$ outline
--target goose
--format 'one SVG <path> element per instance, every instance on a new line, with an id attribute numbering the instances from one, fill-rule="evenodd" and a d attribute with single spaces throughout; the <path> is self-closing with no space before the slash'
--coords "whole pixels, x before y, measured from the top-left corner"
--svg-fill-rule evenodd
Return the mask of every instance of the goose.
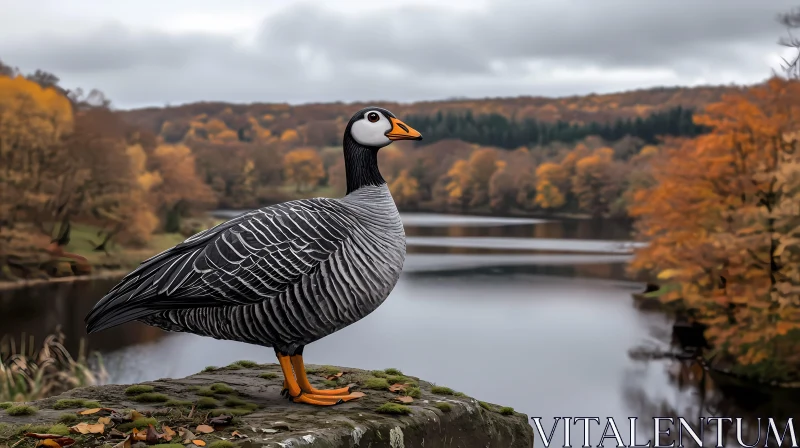
<path id="1" fill-rule="evenodd" d="M 284 377 L 283 393 L 295 402 L 321 406 L 334 405 L 364 396 L 347 388 L 317 389 L 308 381 L 303 358 L 303 347 L 363 319 L 384 302 L 398 281 L 405 261 L 406 241 L 402 221 L 387 185 L 378 168 L 377 158 L 378 150 L 397 140 L 422 140 L 421 134 L 384 108 L 368 107 L 355 113 L 345 128 L 343 142 L 347 189 L 344 197 L 294 200 L 249 211 L 188 238 L 183 242 L 144 261 L 97 302 L 85 319 L 87 333 L 91 334 L 128 322 L 137 321 L 171 332 L 182 332 L 273 348 Z"/>

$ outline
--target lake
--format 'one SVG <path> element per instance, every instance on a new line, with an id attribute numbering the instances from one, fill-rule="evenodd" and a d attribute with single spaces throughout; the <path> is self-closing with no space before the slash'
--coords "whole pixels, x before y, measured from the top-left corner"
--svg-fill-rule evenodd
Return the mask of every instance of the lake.
<path id="1" fill-rule="evenodd" d="M 797 396 L 749 387 L 711 377 L 693 363 L 670 361 L 633 361 L 627 351 L 642 346 L 666 350 L 670 345 L 671 322 L 661 314 L 644 312 L 632 307 L 631 293 L 643 290 L 643 284 L 625 277 L 625 265 L 631 247 L 628 227 L 615 222 L 579 220 L 547 221 L 534 219 L 415 214 L 403 214 L 409 247 L 403 276 L 385 304 L 363 320 L 307 347 L 306 362 L 376 369 L 392 367 L 486 401 L 512 407 L 533 417 L 539 416 L 548 434 L 556 416 L 599 417 L 604 424 L 593 428 L 591 445 L 597 445 L 607 416 L 615 418 L 624 441 L 629 442 L 627 418 L 635 416 L 646 422 L 656 416 L 698 416 L 785 417 L 798 413 Z M 90 348 L 102 352 L 113 383 L 126 383 L 190 375 L 209 365 L 222 366 L 241 359 L 274 363 L 272 349 L 184 334 L 170 334 L 134 322 L 86 338 Z M 0 334 L 35 334 L 38 342 L 55 326 L 60 324 L 73 351 L 84 334 L 83 317 L 115 281 L 98 280 L 48 285 L 0 293 Z M 583 436 L 579 425 L 572 428 L 572 446 L 581 446 Z M 652 438 L 652 431 L 642 422 L 640 443 Z M 554 446 L 563 446 L 562 426 L 556 432 Z M 613 439 L 606 439 L 606 446 L 614 446 Z"/>

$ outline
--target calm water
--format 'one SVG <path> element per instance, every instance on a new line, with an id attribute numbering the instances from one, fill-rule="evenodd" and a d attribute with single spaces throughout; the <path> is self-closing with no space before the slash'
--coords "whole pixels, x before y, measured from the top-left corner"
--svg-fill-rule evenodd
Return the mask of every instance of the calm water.
<path id="1" fill-rule="evenodd" d="M 667 348 L 672 327 L 666 317 L 633 309 L 630 294 L 643 288 L 643 284 L 630 281 L 624 276 L 628 229 L 612 222 L 558 221 L 411 214 L 404 217 L 410 250 L 401 280 L 385 304 L 367 318 L 306 348 L 308 363 L 341 365 L 369 369 L 393 367 L 484 400 L 512 407 L 531 416 L 541 416 L 547 433 L 555 416 L 592 417 L 615 417 L 625 442 L 629 443 L 627 417 L 637 416 L 644 420 L 657 416 L 789 416 L 797 412 L 797 397 L 775 398 L 770 391 L 746 389 L 744 395 L 736 384 L 714 382 L 697 366 L 670 361 L 638 362 L 628 357 L 628 350 L 642 346 Z M 190 375 L 209 365 L 223 365 L 242 359 L 273 363 L 272 349 L 184 334 L 169 334 L 134 322 L 88 337 L 90 347 L 103 352 L 113 382 L 124 383 Z M 61 324 L 73 349 L 85 334 L 82 320 L 91 307 L 116 282 L 98 281 L 51 285 L 0 294 L 0 334 L 36 334 L 39 341 L 53 326 Z M 582 434 L 575 425 L 572 437 L 572 446 L 580 446 Z M 596 446 L 601 429 L 593 428 L 592 444 Z M 562 426 L 554 436 L 560 446 Z M 649 431 L 638 443 L 653 438 Z"/>

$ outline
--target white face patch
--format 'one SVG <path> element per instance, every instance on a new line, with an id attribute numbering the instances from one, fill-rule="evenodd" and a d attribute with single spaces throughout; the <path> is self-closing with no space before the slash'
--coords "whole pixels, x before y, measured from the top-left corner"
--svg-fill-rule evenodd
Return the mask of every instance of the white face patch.
<path id="1" fill-rule="evenodd" d="M 372 147 L 383 147 L 393 142 L 384 134 L 392 128 L 390 120 L 380 112 L 376 110 L 368 110 L 361 119 L 353 123 L 350 133 L 355 141 L 362 145 Z"/>

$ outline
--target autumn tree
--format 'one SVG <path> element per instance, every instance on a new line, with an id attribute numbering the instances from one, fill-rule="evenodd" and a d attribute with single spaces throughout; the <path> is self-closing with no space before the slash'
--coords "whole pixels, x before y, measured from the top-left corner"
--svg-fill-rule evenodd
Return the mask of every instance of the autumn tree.
<path id="1" fill-rule="evenodd" d="M 505 166 L 505 162 L 498 158 L 496 150 L 489 148 L 474 149 L 467 160 L 457 160 L 447 173 L 447 180 L 446 189 L 450 203 L 463 208 L 469 206 L 474 207 L 487 204 L 489 200 L 489 183 L 495 172 Z"/>
<path id="2" fill-rule="evenodd" d="M 418 181 L 409 174 L 408 170 L 402 170 L 389 184 L 389 188 L 398 207 L 412 207 L 417 205 L 419 198 L 419 188 Z"/>
<path id="3" fill-rule="evenodd" d="M 709 128 L 711 132 L 669 151 L 669 156 L 653 168 L 654 186 L 635 195 L 632 215 L 638 219 L 637 227 L 641 236 L 649 241 L 649 246 L 638 251 L 632 265 L 633 269 L 654 272 L 677 287 L 663 296 L 664 300 L 682 299 L 689 308 L 698 310 L 700 320 L 710 326 L 707 336 L 725 358 L 732 361 L 751 376 L 797 375 L 800 362 L 796 340 L 785 336 L 800 331 L 800 274 L 798 266 L 798 217 L 800 144 L 795 136 L 800 126 L 800 85 L 795 81 L 775 78 L 742 94 L 725 96 L 721 102 L 710 105 L 695 119 L 698 124 Z"/>
<path id="4" fill-rule="evenodd" d="M 596 150 L 592 154 L 581 159 L 575 164 L 575 172 L 572 178 L 572 191 L 577 199 L 580 209 L 589 213 L 596 217 L 605 216 L 610 210 L 611 202 L 618 197 L 618 192 L 620 185 L 619 180 L 615 175 L 616 165 L 613 160 L 614 151 L 610 148 L 601 148 Z"/>
<path id="5" fill-rule="evenodd" d="M 301 192 L 307 190 L 316 188 L 320 181 L 325 176 L 325 172 L 322 160 L 318 152 L 312 148 L 303 148 L 291 151 L 284 156 L 283 162 L 285 179 L 296 186 L 296 191 Z"/>
<path id="6" fill-rule="evenodd" d="M 564 186 L 569 180 L 569 173 L 564 170 L 561 165 L 551 162 L 547 162 L 538 166 L 535 173 L 537 178 L 535 204 L 544 209 L 560 209 L 566 202 L 565 195 L 566 191 Z"/>
<path id="7" fill-rule="evenodd" d="M 150 166 L 160 177 L 161 181 L 151 187 L 156 209 L 162 212 L 166 223 L 168 223 L 166 230 L 174 233 L 179 230 L 180 219 L 192 210 L 207 209 L 213 206 L 216 202 L 215 194 L 208 185 L 197 175 L 195 156 L 187 145 L 163 145 L 156 147 L 150 158 Z"/>

